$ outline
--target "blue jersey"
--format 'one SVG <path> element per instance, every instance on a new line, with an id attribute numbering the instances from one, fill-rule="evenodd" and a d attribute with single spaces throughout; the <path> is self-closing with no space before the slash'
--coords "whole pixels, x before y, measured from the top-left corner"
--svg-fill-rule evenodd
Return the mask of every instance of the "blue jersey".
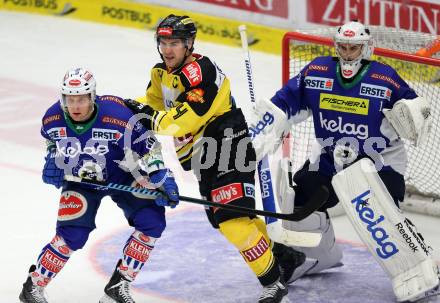
<path id="1" fill-rule="evenodd" d="M 92 178 L 101 181 L 126 184 L 134 180 L 129 171 L 137 164 L 136 160 L 148 154 L 151 148 L 156 142 L 153 136 L 143 137 L 150 134 L 140 122 L 129 121 L 133 114 L 124 104 L 122 98 L 115 96 L 107 95 L 105 96 L 97 96 L 95 102 L 95 114 L 91 120 L 83 124 L 74 123 L 62 109 L 59 102 L 54 103 L 47 111 L 42 120 L 41 135 L 46 138 L 50 148 L 56 147 L 58 158 L 56 163 L 58 167 L 64 169 L 64 174 L 69 175 Z"/>
<path id="2" fill-rule="evenodd" d="M 271 101 L 285 112 L 292 123 L 297 123 L 312 114 L 317 141 L 312 152 L 311 162 L 318 164 L 319 170 L 327 175 L 335 174 L 335 167 L 334 154 L 341 153 L 353 159 L 367 156 L 380 163 L 379 170 L 394 169 L 403 175 L 407 162 L 406 153 L 402 142 L 383 114 L 383 109 L 391 109 L 396 102 L 401 99 L 413 99 L 418 96 L 397 73 L 394 69 L 387 65 L 374 61 L 370 62 L 361 69 L 356 77 L 349 82 L 344 82 L 340 75 L 340 67 L 336 58 L 330 57 L 318 57 L 311 62 L 296 76 L 288 81 L 286 85 L 278 91 Z"/>

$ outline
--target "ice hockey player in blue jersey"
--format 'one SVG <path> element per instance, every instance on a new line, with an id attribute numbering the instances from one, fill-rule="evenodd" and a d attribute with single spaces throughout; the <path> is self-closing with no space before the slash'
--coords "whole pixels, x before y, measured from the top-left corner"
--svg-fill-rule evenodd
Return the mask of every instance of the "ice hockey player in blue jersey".
<path id="1" fill-rule="evenodd" d="M 130 226 L 134 227 L 134 231 L 128 239 L 122 251 L 122 255 L 109 282 L 105 287 L 105 295 L 99 302 L 134 302 L 129 291 L 129 285 L 144 265 L 166 225 L 165 218 L 165 206 L 175 207 L 179 202 L 177 185 L 170 170 L 164 166 L 160 144 L 142 125 L 133 118 L 133 113 L 125 106 L 122 98 L 110 95 L 96 96 L 96 82 L 91 72 L 82 68 L 73 68 L 65 74 L 62 84 L 60 100 L 48 109 L 42 120 L 41 134 L 47 140 L 47 154 L 42 176 L 44 182 L 62 189 L 59 204 L 56 232 L 51 242 L 44 246 L 38 257 L 36 265 L 30 267 L 28 277 L 19 296 L 20 301 L 24 303 L 37 302 L 47 302 L 44 292 L 45 287 L 62 269 L 74 251 L 82 248 L 95 227 L 95 218 L 103 196 L 109 196 L 121 208 Z M 76 182 L 64 181 L 67 174 L 87 180 L 118 183 L 131 186 L 150 185 L 161 190 L 163 194 L 158 197 L 101 189 Z"/>
<path id="2" fill-rule="evenodd" d="M 258 159 L 275 150 L 292 125 L 312 117 L 316 140 L 309 158 L 294 175 L 294 198 L 280 203 L 301 207 L 321 184 L 331 191 L 328 200 L 320 209 L 301 222 L 282 223 L 284 227 L 296 231 L 318 232 L 323 235 L 318 247 L 295 247 L 306 254 L 308 260 L 296 270 L 290 282 L 305 274 L 315 273 L 328 268 L 341 265 L 342 251 L 335 242 L 335 237 L 327 210 L 341 201 L 345 210 L 351 210 L 353 201 L 363 201 L 351 216 L 347 213 L 354 227 L 393 282 L 393 289 L 398 301 L 414 301 L 426 296 L 439 285 L 437 265 L 432 260 L 430 251 L 426 250 L 416 256 L 409 248 L 408 236 L 421 247 L 428 247 L 409 219 L 405 218 L 398 209 L 399 203 L 403 201 L 405 190 L 404 174 L 408 163 L 403 137 L 418 146 L 426 140 L 431 120 L 429 102 L 416 94 L 391 66 L 370 60 L 374 49 L 370 31 L 361 23 L 354 21 L 339 27 L 334 37 L 336 56 L 317 57 L 304 67 L 299 74 L 292 78 L 269 100 L 258 100 L 254 115 L 249 122 Z M 363 200 L 352 193 L 362 193 L 366 184 L 370 190 L 364 193 L 372 194 L 371 198 Z M 373 169 L 367 172 L 359 170 L 361 163 L 373 163 Z M 388 253 L 376 253 L 376 249 L 382 249 Z M 376 234 L 374 227 L 382 232 Z"/>

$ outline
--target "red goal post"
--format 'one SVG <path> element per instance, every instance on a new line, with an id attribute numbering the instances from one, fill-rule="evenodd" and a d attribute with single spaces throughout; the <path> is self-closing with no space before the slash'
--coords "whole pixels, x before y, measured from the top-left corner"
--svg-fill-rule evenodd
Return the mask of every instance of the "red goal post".
<path id="1" fill-rule="evenodd" d="M 409 163 L 405 177 L 407 188 L 407 196 L 404 208 L 421 213 L 440 216 L 440 78 L 440 56 L 429 58 L 415 55 L 416 51 L 438 38 L 433 35 L 416 33 L 403 30 L 390 29 L 382 27 L 369 27 L 376 44 L 373 59 L 391 65 L 399 74 L 420 96 L 424 96 L 431 103 L 433 119 L 433 125 L 428 139 L 425 145 L 417 148 L 407 143 Z M 284 84 L 314 58 L 320 56 L 334 55 L 334 44 L 332 37 L 337 29 L 333 27 L 312 30 L 307 32 L 289 32 L 285 34 L 282 43 L 282 80 Z M 290 145 L 294 171 L 300 168 L 310 153 L 310 146 L 314 139 L 313 123 L 310 117 L 308 120 L 292 127 Z"/>

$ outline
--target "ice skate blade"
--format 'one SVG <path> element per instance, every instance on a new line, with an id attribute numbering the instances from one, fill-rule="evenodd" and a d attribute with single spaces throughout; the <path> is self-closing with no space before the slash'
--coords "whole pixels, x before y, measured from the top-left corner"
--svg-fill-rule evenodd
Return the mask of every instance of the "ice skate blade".
<path id="1" fill-rule="evenodd" d="M 117 303 L 117 301 L 116 301 L 110 297 L 106 294 L 99 300 L 99 303 Z"/>

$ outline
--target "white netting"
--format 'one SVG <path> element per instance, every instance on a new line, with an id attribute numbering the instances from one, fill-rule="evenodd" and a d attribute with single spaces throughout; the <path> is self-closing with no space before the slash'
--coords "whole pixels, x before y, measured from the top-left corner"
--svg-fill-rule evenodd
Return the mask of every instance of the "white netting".
<path id="1" fill-rule="evenodd" d="M 418 95 L 423 96 L 432 103 L 433 126 L 426 144 L 418 148 L 408 144 L 409 164 L 405 178 L 408 192 L 420 194 L 427 197 L 440 198 L 440 180 L 439 176 L 440 166 L 440 154 L 438 150 L 440 146 L 440 70 L 438 66 L 427 64 L 411 62 L 404 56 L 397 55 L 398 59 L 387 56 L 380 56 L 374 55 L 374 59 L 392 66 L 416 91 Z M 433 41 L 438 37 L 432 35 L 372 26 L 370 30 L 375 42 L 375 47 L 413 54 Z M 289 40 L 288 49 L 289 58 L 282 58 L 289 61 L 288 68 L 283 70 L 283 78 L 290 78 L 297 74 L 304 66 L 317 56 L 335 55 L 333 46 L 327 41 L 318 41 L 303 39 L 298 39 L 288 34 Z M 298 169 L 309 155 L 311 146 L 314 139 L 313 122 L 309 119 L 303 123 L 294 126 L 291 133 L 294 157 L 294 170 Z M 332 38 L 337 28 L 328 27 L 301 32 L 325 38 Z M 440 53 L 433 57 L 440 58 Z"/>

